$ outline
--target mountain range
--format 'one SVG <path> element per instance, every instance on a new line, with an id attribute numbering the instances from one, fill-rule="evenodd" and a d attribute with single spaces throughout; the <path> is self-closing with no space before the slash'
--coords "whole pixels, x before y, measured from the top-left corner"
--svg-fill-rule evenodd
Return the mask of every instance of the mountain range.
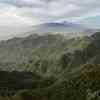
<path id="1" fill-rule="evenodd" d="M 1 80 L 2 78 L 2 74 L 5 79 L 6 80 L 10 79 L 10 86 L 13 85 L 20 83 L 20 82 L 16 83 L 16 79 L 14 78 L 19 78 L 19 73 L 20 71 L 21 78 L 21 82 L 24 83 L 25 81 L 26 87 L 31 87 L 27 84 L 29 84 L 33 85 L 32 86 L 31 90 L 30 88 L 28 90 L 24 87 L 27 90 L 20 90 L 15 94 L 17 95 L 11 96 L 12 100 L 30 100 L 28 99 L 33 100 L 45 100 L 57 100 L 66 100 L 66 98 L 69 100 L 99 100 L 100 82 L 100 32 L 97 32 L 89 36 L 79 36 L 68 39 L 62 34 L 41 34 L 43 35 L 37 34 L 31 34 L 30 36 L 17 38 L 13 38 L 5 41 L 1 41 L 0 44 L 0 70 L 5 72 L 1 72 Z M 32 72 L 30 73 L 26 73 L 26 76 L 23 76 L 25 72 Z M 28 80 L 27 74 L 30 78 L 30 80 Z M 25 79 L 23 81 L 23 78 L 27 78 Z M 9 71 L 7 72 L 4 71 Z"/>
<path id="2" fill-rule="evenodd" d="M 98 37 L 96 32 L 95 34 L 94 34 L 90 36 L 83 36 L 81 37 L 79 36 L 69 39 L 64 35 L 58 34 L 42 34 L 44 35 L 34 34 L 27 37 L 23 37 L 10 39 L 5 41 L 1 41 L 0 44 L 0 60 L 1 66 L 0 68 L 5 70 L 27 70 L 32 71 L 32 68 L 34 71 L 34 67 L 27 67 L 27 68 L 24 66 L 16 66 L 16 63 L 17 64 L 26 64 L 31 60 L 33 60 L 33 63 L 37 58 L 37 60 L 41 59 L 40 60 L 46 59 L 47 56 L 49 60 L 54 61 L 54 64 L 57 64 L 55 63 L 56 61 L 54 60 L 59 60 L 63 54 L 69 55 L 70 61 L 73 57 L 73 64 L 70 66 L 79 66 L 82 62 L 83 64 L 91 61 L 89 58 L 93 59 L 93 63 L 94 61 L 94 59 L 98 59 L 96 57 L 97 52 L 99 52 L 99 40 L 98 38 L 100 37 L 99 35 Z M 80 60 L 77 63 L 76 58 Z M 10 68 L 7 66 L 6 65 L 7 63 L 10 67 Z M 6 67 L 2 67 L 3 64 Z M 13 67 L 11 66 L 15 66 L 17 67 Z M 91 58 L 92 55 L 93 57 L 93 58 Z M 93 50 L 97 51 L 95 52 Z M 96 49 L 97 47 L 98 49 Z M 90 58 L 88 57 L 90 56 Z M 53 64 L 52 66 L 54 66 Z M 5 68 L 7 67 L 7 69 Z M 95 56 L 95 58 L 94 57 Z"/>
<path id="3" fill-rule="evenodd" d="M 3 27 L 4 28 L 0 29 L 0 32 L 4 34 L 0 36 L 1 37 L 0 40 L 4 40 L 16 37 L 22 37 L 30 35 L 34 33 L 42 34 L 47 33 L 51 33 L 55 34 L 57 33 L 64 34 L 68 37 L 71 38 L 76 36 L 76 32 L 78 36 L 87 35 L 87 34 L 89 35 L 95 32 L 96 31 L 98 30 L 96 29 L 91 29 L 84 26 L 80 24 L 67 22 L 49 22 L 51 23 L 47 22 L 49 23 L 44 23 L 37 25 L 27 27 L 21 28 L 17 30 L 12 30 L 14 29 L 10 30 L 12 29 L 8 27 Z M 6 30 L 4 29 L 6 28 Z"/>
<path id="4" fill-rule="evenodd" d="M 85 29 L 89 29 L 79 24 L 67 22 L 52 22 L 50 23 L 46 23 L 35 26 L 36 27 L 36 31 L 39 32 L 71 32 L 69 33 L 74 32 L 81 32 L 85 30 Z M 92 29 L 91 28 L 91 30 L 92 30 Z"/>

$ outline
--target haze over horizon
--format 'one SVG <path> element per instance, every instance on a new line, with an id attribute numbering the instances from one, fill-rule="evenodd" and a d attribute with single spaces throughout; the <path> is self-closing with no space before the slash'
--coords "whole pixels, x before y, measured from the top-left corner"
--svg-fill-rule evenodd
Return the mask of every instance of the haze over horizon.
<path id="1" fill-rule="evenodd" d="M 68 22 L 81 24 L 87 27 L 94 28 L 99 28 L 100 24 L 100 1 L 98 0 L 82 0 L 84 1 L 78 0 L 0 0 L 0 37 L 9 37 L 15 34 L 19 34 L 25 30 L 26 28 L 28 31 L 28 28 L 34 25 L 41 24 L 39 23 L 56 22 Z"/>

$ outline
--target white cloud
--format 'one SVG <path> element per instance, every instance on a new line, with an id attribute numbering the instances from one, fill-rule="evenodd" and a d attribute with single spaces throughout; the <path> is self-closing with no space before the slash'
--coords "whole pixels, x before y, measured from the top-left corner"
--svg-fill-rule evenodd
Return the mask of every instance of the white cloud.
<path id="1" fill-rule="evenodd" d="M 28 28 L 32 27 L 32 25 L 34 25 L 40 22 L 36 19 L 38 18 L 33 17 L 35 18 L 31 17 L 25 16 L 20 15 L 23 13 L 23 10 L 19 8 L 17 8 L 13 6 L 6 5 L 7 6 L 3 7 L 5 6 L 1 7 L 0 12 L 0 40 L 6 38 L 13 36 L 15 34 L 20 34 L 22 32 L 30 30 Z M 3 3 L 2 5 L 0 5 L 0 6 L 5 5 Z"/>
<path id="2" fill-rule="evenodd" d="M 7 25 L 12 27 L 13 26 L 29 25 L 33 25 L 38 23 L 38 20 L 36 19 L 34 18 L 36 17 L 32 18 L 34 16 L 30 17 L 26 16 L 27 15 L 23 16 L 21 15 L 24 13 L 24 10 L 27 12 L 28 13 L 30 9 L 26 10 L 28 9 L 26 9 L 23 10 L 22 8 L 18 8 L 15 6 L 10 5 L 6 4 L 2 4 L 1 2 L 0 7 L 0 27 L 2 25 L 3 26 L 7 26 Z M 32 13 L 31 11 L 30 13 Z"/>
<path id="3" fill-rule="evenodd" d="M 12 6 L 16 6 L 17 12 L 19 12 L 21 17 L 29 17 L 29 20 L 37 20 L 37 22 L 41 21 L 45 22 L 46 21 L 51 21 L 57 19 L 55 20 L 60 20 L 64 19 L 68 20 L 72 19 L 70 20 L 76 20 L 74 19 L 80 18 L 80 16 L 86 15 L 88 13 L 94 10 L 95 8 L 100 10 L 100 1 L 98 0 L 12 0 L 14 1 L 8 0 L 0 0 L 4 3 L 8 3 L 11 7 L 12 4 Z"/>
<path id="4" fill-rule="evenodd" d="M 33 25 L 46 22 L 55 21 L 70 21 L 79 22 L 85 19 L 86 18 L 91 18 L 91 17 L 100 15 L 100 1 L 98 0 L 0 0 L 0 27 L 4 27 L 4 30 L 7 27 L 11 27 L 7 29 L 12 30 L 10 29 L 16 30 L 14 29 L 18 30 L 22 28 L 23 30 L 23 27 L 27 27 Z M 97 24 L 95 23 L 94 23 L 92 24 Z"/>
<path id="5" fill-rule="evenodd" d="M 51 17 L 53 16 L 53 17 L 62 17 L 70 13 L 70 12 L 78 10 L 79 8 L 79 7 L 73 4 L 68 4 L 68 5 L 66 5 L 66 3 L 65 2 L 61 2 L 61 3 L 53 2 L 49 5 L 49 13 Z M 66 7 L 67 6 L 67 7 Z"/>

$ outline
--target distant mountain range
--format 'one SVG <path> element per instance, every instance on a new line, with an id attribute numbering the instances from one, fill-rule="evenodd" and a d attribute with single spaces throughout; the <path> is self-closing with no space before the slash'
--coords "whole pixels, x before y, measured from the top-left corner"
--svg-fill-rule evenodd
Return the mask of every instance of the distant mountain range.
<path id="1" fill-rule="evenodd" d="M 85 27 L 79 24 L 72 23 L 68 22 L 53 22 L 49 23 L 46 23 L 35 26 L 34 30 L 35 28 L 35 30 L 33 31 L 42 33 L 47 32 L 55 32 L 62 33 L 60 32 L 69 33 L 75 32 L 73 33 L 78 32 L 83 32 L 87 30 L 89 31 L 87 32 L 92 31 L 93 31 L 93 30 Z"/>
<path id="2" fill-rule="evenodd" d="M 49 34 L 61 34 L 65 36 L 66 36 L 67 39 L 74 38 L 74 37 L 89 36 L 96 32 L 97 31 L 99 30 L 95 29 L 91 29 L 83 26 L 79 24 L 72 23 L 66 22 L 53 22 L 49 23 L 45 23 L 29 27 L 30 28 L 26 28 L 23 32 L 17 34 L 17 33 L 12 35 L 11 39 L 13 37 L 26 37 L 30 35 L 37 34 L 42 35 L 51 33 Z"/>
<path id="3" fill-rule="evenodd" d="M 94 29 L 91 29 L 84 26 L 76 23 L 64 22 L 51 22 L 49 23 L 45 23 L 37 25 L 27 27 L 21 28 L 18 30 L 17 29 L 15 30 L 8 27 L 2 27 L 4 28 L 0 29 L 1 34 L 2 33 L 0 36 L 0 40 L 4 40 L 16 37 L 23 37 L 28 36 L 32 34 L 37 34 L 37 33 L 42 35 L 43 34 L 48 33 L 57 34 L 55 33 L 63 34 L 67 36 L 67 38 L 75 37 L 79 36 L 90 35 L 98 30 Z"/>

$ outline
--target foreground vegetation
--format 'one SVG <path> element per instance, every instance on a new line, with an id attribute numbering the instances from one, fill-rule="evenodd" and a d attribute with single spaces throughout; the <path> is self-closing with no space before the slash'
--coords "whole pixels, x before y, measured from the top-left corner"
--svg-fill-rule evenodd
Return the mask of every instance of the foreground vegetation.
<path id="1" fill-rule="evenodd" d="M 63 78 L 65 77 L 64 75 L 62 76 L 63 80 L 57 79 L 59 80 L 57 80 L 48 87 L 48 86 L 46 87 L 45 84 L 47 82 L 44 82 L 44 85 L 45 87 L 39 88 L 34 89 L 30 90 L 29 89 L 20 91 L 18 92 L 14 95 L 5 97 L 1 97 L 0 100 L 68 100 L 66 99 L 71 100 L 99 100 L 100 96 L 99 93 L 100 95 L 100 65 L 87 64 L 87 65 L 82 66 L 80 70 L 75 71 L 74 73 L 70 73 L 70 78 Z M 49 79 L 48 82 L 50 81 Z"/>

